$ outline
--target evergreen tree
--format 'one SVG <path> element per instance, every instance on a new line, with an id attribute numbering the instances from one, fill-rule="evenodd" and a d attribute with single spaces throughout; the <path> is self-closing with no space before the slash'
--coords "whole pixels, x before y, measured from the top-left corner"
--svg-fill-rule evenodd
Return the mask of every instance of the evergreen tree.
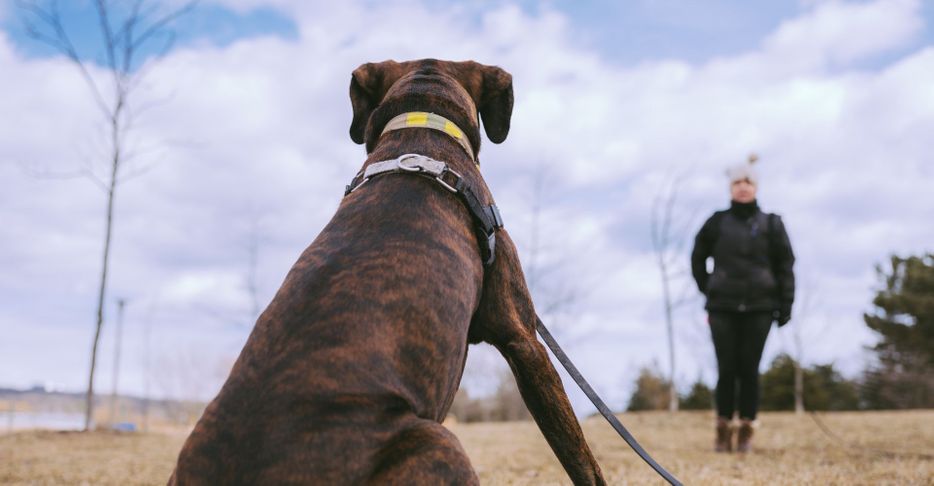
<path id="1" fill-rule="evenodd" d="M 636 381 L 636 386 L 631 396 L 627 410 L 632 411 L 655 410 L 662 410 L 668 408 L 669 393 L 669 383 L 659 370 L 648 367 L 643 367 Z"/>
<path id="2" fill-rule="evenodd" d="M 844 378 L 834 368 L 832 364 L 826 364 L 804 369 L 804 404 L 806 410 L 853 410 L 858 408 L 859 403 L 856 384 Z M 760 406 L 761 410 L 794 410 L 794 360 L 786 354 L 781 354 L 772 361 L 769 369 L 762 376 L 760 380 L 761 389 Z"/>
<path id="3" fill-rule="evenodd" d="M 858 384 L 854 381 L 848 380 L 841 376 L 834 368 L 832 364 L 816 365 L 812 368 L 805 370 L 804 377 L 805 382 L 810 381 L 815 388 L 811 396 L 807 396 L 807 385 L 805 389 L 804 401 L 806 410 L 855 410 L 859 408 Z"/>
<path id="4" fill-rule="evenodd" d="M 680 408 L 683 410 L 711 410 L 714 405 L 714 399 L 712 391 L 704 382 L 698 379 L 692 386 L 688 394 L 682 397 L 680 401 Z"/>
<path id="5" fill-rule="evenodd" d="M 769 369 L 760 376 L 760 408 L 767 411 L 784 410 L 794 410 L 794 362 L 788 354 L 779 354 L 771 363 Z M 804 396 L 809 398 L 810 385 L 805 372 L 804 384 L 805 388 Z"/>
<path id="6" fill-rule="evenodd" d="M 864 404 L 867 408 L 924 408 L 934 406 L 934 253 L 921 256 L 891 257 L 890 267 L 887 271 L 878 266 L 877 272 L 884 285 L 873 300 L 876 309 L 875 313 L 863 315 L 868 327 L 879 334 L 880 341 L 870 349 L 876 352 L 877 362 L 865 374 L 862 393 Z"/>

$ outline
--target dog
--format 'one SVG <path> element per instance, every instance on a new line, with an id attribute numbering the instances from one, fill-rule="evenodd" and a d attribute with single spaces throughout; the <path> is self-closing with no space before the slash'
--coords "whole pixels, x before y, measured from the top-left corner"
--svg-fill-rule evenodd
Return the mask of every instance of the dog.
<path id="1" fill-rule="evenodd" d="M 558 375 L 535 334 L 536 315 L 514 245 L 505 229 L 495 231 L 495 246 L 478 233 L 476 215 L 456 195 L 432 178 L 394 174 L 371 178 L 362 183 L 362 170 L 329 223 L 298 259 L 270 304 L 262 313 L 217 397 L 209 404 L 183 446 L 169 484 L 478 484 L 478 478 L 457 438 L 441 424 L 450 407 L 464 370 L 468 345 L 485 341 L 496 347 L 508 361 L 526 405 L 574 484 L 605 484 L 602 474 L 583 436 Z M 509 132 L 513 101 L 512 76 L 500 68 L 475 62 L 425 61 L 366 63 L 353 71 L 350 88 L 353 117 L 349 133 L 354 142 L 367 145 L 365 168 L 412 152 L 445 164 L 485 208 L 494 203 L 474 157 L 480 147 L 480 119 L 490 141 L 502 143 Z M 442 129 L 387 129 L 394 119 L 414 113 L 444 120 Z"/>

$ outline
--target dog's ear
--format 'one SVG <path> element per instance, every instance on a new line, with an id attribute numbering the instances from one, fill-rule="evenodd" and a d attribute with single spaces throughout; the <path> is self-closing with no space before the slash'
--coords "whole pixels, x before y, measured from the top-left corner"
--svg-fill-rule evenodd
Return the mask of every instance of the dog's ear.
<path id="1" fill-rule="evenodd" d="M 379 63 L 365 63 L 353 71 L 349 90 L 353 113 L 353 118 L 350 128 L 351 139 L 359 145 L 365 142 L 365 132 L 370 115 L 382 100 L 389 88 L 400 76 L 399 64 L 391 60 Z"/>
<path id="2" fill-rule="evenodd" d="M 353 141 L 358 144 L 364 143 L 364 136 L 366 125 L 370 115 L 378 104 L 380 100 L 376 98 L 378 86 L 381 82 L 380 69 L 374 63 L 365 63 L 353 71 L 349 91 L 353 113 L 353 117 L 350 129 L 350 136 Z"/>
<path id="3" fill-rule="evenodd" d="M 513 95 L 512 76 L 501 68 L 493 66 L 484 66 L 483 73 L 483 83 L 481 99 L 478 107 L 487 136 L 491 141 L 498 144 L 504 141 L 508 135 L 514 99 Z"/>

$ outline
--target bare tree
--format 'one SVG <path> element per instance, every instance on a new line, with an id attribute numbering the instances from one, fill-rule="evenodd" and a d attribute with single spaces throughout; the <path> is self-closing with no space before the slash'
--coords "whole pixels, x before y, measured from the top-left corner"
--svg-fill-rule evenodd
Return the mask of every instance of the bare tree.
<path id="1" fill-rule="evenodd" d="M 247 274 L 245 280 L 245 285 L 250 298 L 250 303 L 249 318 L 251 323 L 259 317 L 261 311 L 259 297 L 258 272 L 260 247 L 258 222 L 254 220 L 251 225 L 250 237 L 247 243 L 248 261 L 248 265 Z"/>
<path id="2" fill-rule="evenodd" d="M 142 418 L 143 424 L 141 429 L 145 432 L 149 432 L 150 420 L 151 394 L 152 342 L 152 322 L 158 298 L 151 299 L 143 324 L 142 341 L 142 352 L 140 356 L 142 363 L 144 384 L 143 393 Z"/>
<path id="3" fill-rule="evenodd" d="M 110 400 L 110 417 L 109 419 L 111 426 L 117 423 L 118 413 L 117 407 L 118 395 L 118 383 L 119 375 L 122 340 L 122 336 L 123 320 L 126 303 L 126 299 L 122 298 L 117 300 L 118 311 L 115 338 L 112 384 L 112 390 Z"/>
<path id="4" fill-rule="evenodd" d="M 242 222 L 246 227 L 243 231 L 241 246 L 245 253 L 246 261 L 241 286 L 245 299 L 245 303 L 232 305 L 228 302 L 198 300 L 192 303 L 192 310 L 204 315 L 210 319 L 224 325 L 242 329 L 252 329 L 264 309 L 262 305 L 261 296 L 260 262 L 263 251 L 263 245 L 268 241 L 263 235 L 262 215 L 251 210 L 246 219 Z"/>
<path id="5" fill-rule="evenodd" d="M 784 328 L 790 330 L 793 350 L 792 354 L 794 367 L 794 390 L 795 414 L 801 414 L 805 412 L 804 363 L 806 356 L 805 333 L 816 337 L 823 334 L 826 329 L 826 323 L 818 328 L 813 325 L 813 314 L 820 304 L 818 286 L 812 281 L 806 280 L 799 285 L 798 292 L 801 296 L 796 306 L 796 317 L 790 326 Z M 785 333 L 781 333 L 783 345 Z"/>
<path id="6" fill-rule="evenodd" d="M 800 328 L 800 324 L 793 332 L 794 352 L 794 401 L 795 413 L 799 415 L 804 413 L 804 376 L 802 364 L 804 351 Z"/>
<path id="7" fill-rule="evenodd" d="M 248 307 L 243 311 L 246 329 L 253 326 L 263 310 L 260 298 L 260 290 L 259 265 L 263 244 L 267 242 L 263 235 L 263 215 L 254 209 L 250 209 L 246 225 L 244 248 L 247 254 L 247 267 L 245 272 L 243 284 L 249 300 Z"/>
<path id="8" fill-rule="evenodd" d="M 546 201 L 546 187 L 549 183 L 550 173 L 545 166 L 540 166 L 531 182 L 528 249 L 523 253 L 523 270 L 530 293 L 534 300 L 537 312 L 544 319 L 551 329 L 560 329 L 562 325 L 562 316 L 573 313 L 580 297 L 584 292 L 581 287 L 586 287 L 589 283 L 581 283 L 577 277 L 571 279 L 567 270 L 576 265 L 568 258 L 570 254 L 562 249 L 557 258 L 543 258 L 543 254 L 547 254 L 555 245 L 567 245 L 566 241 L 555 237 L 552 231 L 552 237 L 542 240 L 542 231 L 547 229 L 543 223 L 542 216 Z"/>
<path id="9" fill-rule="evenodd" d="M 104 305 L 107 288 L 108 270 L 113 228 L 116 189 L 120 182 L 142 173 L 142 169 L 132 172 L 125 171 L 125 165 L 134 155 L 129 146 L 127 136 L 133 123 L 132 95 L 146 74 L 146 70 L 139 66 L 141 52 L 150 47 L 161 47 L 161 55 L 169 50 L 174 41 L 174 35 L 169 28 L 179 17 L 193 8 L 194 0 L 166 13 L 145 0 L 135 0 L 120 4 L 121 8 L 106 0 L 98 0 L 94 2 L 101 39 L 101 49 L 109 80 L 104 80 L 94 76 L 86 58 L 79 53 L 66 30 L 58 0 L 16 0 L 27 34 L 33 39 L 48 45 L 67 58 L 77 68 L 105 122 L 108 139 L 105 174 L 102 178 L 89 169 L 78 173 L 93 180 L 105 192 L 107 197 L 103 253 L 97 304 L 96 320 L 87 390 L 84 429 L 90 430 L 93 416 L 94 377 L 101 331 L 104 321 Z"/>
<path id="10" fill-rule="evenodd" d="M 669 411 L 677 411 L 679 402 L 676 384 L 676 359 L 674 329 L 674 311 L 688 300 L 690 289 L 690 279 L 684 278 L 690 273 L 685 263 L 684 250 L 691 221 L 694 216 L 677 211 L 676 203 L 681 183 L 684 178 L 684 174 L 671 178 L 666 178 L 666 182 L 656 195 L 652 207 L 650 232 L 652 246 L 661 277 L 664 312 L 666 326 L 670 374 L 668 382 L 669 392 Z M 679 280 L 683 283 L 680 289 L 673 288 Z"/>

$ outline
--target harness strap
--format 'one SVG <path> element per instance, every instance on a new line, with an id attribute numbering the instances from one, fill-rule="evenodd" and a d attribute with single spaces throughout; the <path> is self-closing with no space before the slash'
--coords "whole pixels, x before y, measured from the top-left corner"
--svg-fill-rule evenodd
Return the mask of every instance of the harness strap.
<path id="1" fill-rule="evenodd" d="M 544 325 L 540 318 L 536 315 L 536 325 L 537 331 L 562 365 L 603 416 L 633 450 L 650 466 L 672 486 L 681 486 L 680 482 L 672 475 L 655 461 L 641 446 L 622 424 L 609 408 L 596 393 L 570 360 Z"/>
<path id="2" fill-rule="evenodd" d="M 469 183 L 458 173 L 450 168 L 444 163 L 419 154 L 406 154 L 397 158 L 373 163 L 355 176 L 345 189 L 345 197 L 358 189 L 371 178 L 385 174 L 400 173 L 408 173 L 432 179 L 448 191 L 456 195 L 467 208 L 473 220 L 481 253 L 481 258 L 485 266 L 492 264 L 495 258 L 495 231 L 504 226 L 503 221 L 496 205 L 484 206 Z"/>

